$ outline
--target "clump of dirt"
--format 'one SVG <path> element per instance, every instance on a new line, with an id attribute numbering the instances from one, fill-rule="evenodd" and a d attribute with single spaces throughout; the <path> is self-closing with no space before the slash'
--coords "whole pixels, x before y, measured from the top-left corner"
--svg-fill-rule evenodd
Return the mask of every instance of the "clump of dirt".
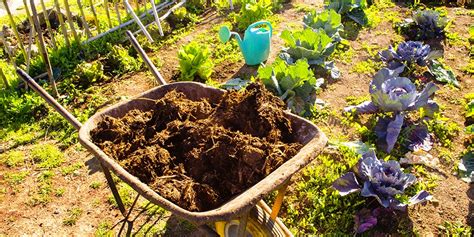
<path id="1" fill-rule="evenodd" d="M 153 109 L 149 111 L 130 110 L 123 118 L 105 117 L 92 132 L 92 140 L 107 154 L 118 161 L 129 172 L 137 177 L 165 198 L 190 211 L 204 211 L 216 208 L 234 196 L 241 193 L 262 179 L 298 152 L 302 145 L 292 142 L 294 136 L 290 122 L 284 115 L 285 104 L 265 89 L 261 84 L 251 84 L 242 92 L 233 91 L 225 93 L 217 104 L 213 105 L 206 100 L 194 101 L 187 98 L 183 93 L 171 91 L 156 101 Z"/>

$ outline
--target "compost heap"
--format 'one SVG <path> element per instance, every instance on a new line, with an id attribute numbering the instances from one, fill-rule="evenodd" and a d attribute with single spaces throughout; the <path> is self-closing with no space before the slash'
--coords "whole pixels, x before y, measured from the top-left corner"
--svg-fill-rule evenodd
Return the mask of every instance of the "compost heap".
<path id="1" fill-rule="evenodd" d="M 122 118 L 105 117 L 92 132 L 92 140 L 109 156 L 117 160 L 128 172 L 137 177 L 166 199 L 190 211 L 204 211 L 216 208 L 234 196 L 241 193 L 262 179 L 298 152 L 302 145 L 298 143 L 292 143 L 293 133 L 290 122 L 284 115 L 285 104 L 259 84 L 250 84 L 245 91 L 236 91 L 226 92 L 218 103 L 213 105 L 206 100 L 192 101 L 180 92 L 170 91 L 163 97 L 155 101 L 155 107 L 150 111 L 131 110 Z"/>

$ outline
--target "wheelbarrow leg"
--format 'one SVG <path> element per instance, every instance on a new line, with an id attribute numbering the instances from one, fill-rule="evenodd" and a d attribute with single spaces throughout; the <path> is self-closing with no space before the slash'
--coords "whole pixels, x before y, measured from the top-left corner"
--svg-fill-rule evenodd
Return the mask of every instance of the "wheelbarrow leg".
<path id="1" fill-rule="evenodd" d="M 108 168 L 106 167 L 99 161 L 100 164 L 107 181 L 118 207 L 123 216 L 126 217 L 126 212 L 125 207 L 123 203 L 117 188 L 114 181 Z"/>
<path id="2" fill-rule="evenodd" d="M 288 182 L 287 180 L 279 190 L 278 188 L 278 193 L 274 203 L 270 217 L 273 221 L 275 221 L 281 208 L 286 191 L 289 184 L 289 179 Z"/>

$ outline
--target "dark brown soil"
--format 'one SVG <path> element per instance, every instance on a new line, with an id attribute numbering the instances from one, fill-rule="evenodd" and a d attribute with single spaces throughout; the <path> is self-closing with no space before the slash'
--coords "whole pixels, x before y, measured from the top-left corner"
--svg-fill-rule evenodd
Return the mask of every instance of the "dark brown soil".
<path id="1" fill-rule="evenodd" d="M 297 153 L 302 144 L 292 142 L 293 135 L 290 122 L 284 115 L 284 103 L 265 89 L 261 84 L 252 84 L 243 92 L 234 91 L 225 93 L 218 104 L 212 105 L 206 100 L 192 101 L 182 93 L 174 91 L 169 92 L 162 98 L 156 101 L 155 108 L 147 112 L 135 110 L 129 111 L 123 118 L 106 117 L 92 133 L 92 140 L 107 154 L 118 161 L 129 172 L 137 177 L 165 198 L 190 211 L 206 211 L 217 207 L 255 184 Z"/>

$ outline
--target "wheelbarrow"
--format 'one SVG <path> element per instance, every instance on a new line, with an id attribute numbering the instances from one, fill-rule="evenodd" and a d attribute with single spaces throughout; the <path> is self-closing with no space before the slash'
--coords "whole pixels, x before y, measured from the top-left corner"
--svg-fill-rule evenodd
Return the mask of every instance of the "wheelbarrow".
<path id="1" fill-rule="evenodd" d="M 147 91 L 129 100 L 114 105 L 92 116 L 83 125 L 32 79 L 28 74 L 21 70 L 16 71 L 21 78 L 79 131 L 79 142 L 98 159 L 108 183 L 120 210 L 127 222 L 131 210 L 126 211 L 111 175 L 110 170 L 147 200 L 169 211 L 173 214 L 192 223 L 207 236 L 293 236 L 277 216 L 283 201 L 286 189 L 290 180 L 291 176 L 314 160 L 323 149 L 327 141 L 325 134 L 316 126 L 308 120 L 285 111 L 285 116 L 291 121 L 292 127 L 296 134 L 293 140 L 304 145 L 298 153 L 256 184 L 245 191 L 229 200 L 216 209 L 200 212 L 191 212 L 162 197 L 147 185 L 121 167 L 116 160 L 106 154 L 91 141 L 91 132 L 101 120 L 108 116 L 119 118 L 125 115 L 129 110 L 138 109 L 144 111 L 151 110 L 154 104 L 152 101 L 160 98 L 173 89 L 184 94 L 191 100 L 208 99 L 211 103 L 218 101 L 225 91 L 195 82 L 179 82 L 167 84 L 156 68 L 147 56 L 130 31 L 126 32 L 135 48 L 154 76 L 161 85 Z M 266 195 L 275 190 L 279 191 L 271 208 L 262 200 Z M 209 225 L 214 223 L 214 228 Z"/>

